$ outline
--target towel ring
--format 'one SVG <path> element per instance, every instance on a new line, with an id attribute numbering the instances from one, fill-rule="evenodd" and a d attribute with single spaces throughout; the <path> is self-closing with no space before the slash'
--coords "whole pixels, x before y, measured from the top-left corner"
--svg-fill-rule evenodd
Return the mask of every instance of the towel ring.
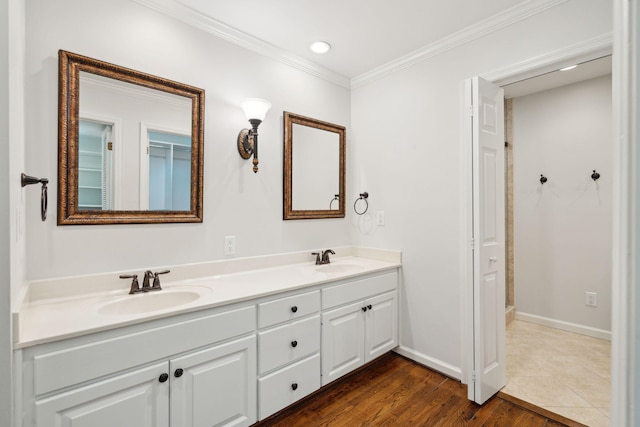
<path id="1" fill-rule="evenodd" d="M 47 185 L 49 181 L 47 178 L 38 178 L 27 175 L 23 173 L 21 175 L 21 186 L 24 187 L 27 185 L 42 183 L 41 192 L 41 220 L 45 221 L 47 217 L 48 195 Z"/>
<path id="2" fill-rule="evenodd" d="M 333 199 L 330 201 L 329 210 L 333 210 L 332 206 L 333 202 L 337 200 L 338 202 L 339 200 L 339 194 L 335 194 Z"/>
<path id="3" fill-rule="evenodd" d="M 368 209 L 368 200 L 367 202 L 368 196 L 368 192 L 362 192 L 364 193 L 360 193 L 360 197 L 354 201 L 354 210 L 358 215 L 362 215 L 366 213 Z M 365 203 L 365 207 L 363 211 L 359 212 L 357 208 L 357 203 L 361 200 Z"/>

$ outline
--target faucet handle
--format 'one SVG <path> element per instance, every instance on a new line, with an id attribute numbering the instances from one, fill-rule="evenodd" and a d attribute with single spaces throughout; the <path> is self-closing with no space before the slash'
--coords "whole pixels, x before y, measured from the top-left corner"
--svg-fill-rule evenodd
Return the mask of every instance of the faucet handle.
<path id="1" fill-rule="evenodd" d="M 133 294 L 137 293 L 141 291 L 140 287 L 139 286 L 138 277 L 137 273 L 132 275 L 120 275 L 119 278 L 124 279 L 132 278 L 132 281 L 130 289 L 129 294 Z"/>
<path id="2" fill-rule="evenodd" d="M 161 290 L 160 280 L 158 276 L 164 274 L 170 273 L 170 270 L 166 270 L 162 271 L 153 273 L 153 279 L 154 277 L 153 284 L 150 290 Z"/>
<path id="3" fill-rule="evenodd" d="M 315 263 L 316 265 L 320 265 L 321 263 L 321 253 L 319 252 L 314 252 L 310 254 L 313 255 L 317 256 L 316 257 Z"/>

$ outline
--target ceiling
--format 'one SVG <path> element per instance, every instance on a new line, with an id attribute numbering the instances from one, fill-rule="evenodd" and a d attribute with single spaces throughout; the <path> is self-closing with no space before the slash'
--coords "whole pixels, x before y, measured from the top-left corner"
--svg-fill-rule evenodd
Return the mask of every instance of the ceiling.
<path id="1" fill-rule="evenodd" d="M 348 78 L 352 78 L 374 69 L 514 7 L 532 1 L 495 0 L 268 0 L 176 0 L 180 3 L 209 18 L 265 42 L 270 45 L 313 62 Z M 328 41 L 332 47 L 331 51 L 323 55 L 314 54 L 308 48 L 310 43 L 318 40 Z"/>

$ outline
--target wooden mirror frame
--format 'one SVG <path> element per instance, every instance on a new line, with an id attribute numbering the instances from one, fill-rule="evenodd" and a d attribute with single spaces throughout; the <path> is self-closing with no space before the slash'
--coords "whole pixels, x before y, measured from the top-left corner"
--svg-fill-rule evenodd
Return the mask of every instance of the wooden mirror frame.
<path id="1" fill-rule="evenodd" d="M 66 51 L 59 50 L 59 60 L 58 163 L 58 196 L 57 225 L 107 224 L 176 223 L 202 222 L 203 190 L 204 107 L 204 90 L 194 87 Z M 191 135 L 192 145 L 190 209 L 181 211 L 157 210 L 107 210 L 99 211 L 78 209 L 78 171 L 80 75 L 81 71 L 185 97 L 191 99 Z"/>
<path id="2" fill-rule="evenodd" d="M 345 180 L 346 160 L 346 128 L 342 126 L 284 111 L 284 166 L 283 181 L 284 203 L 283 220 L 304 219 L 345 218 L 345 209 L 346 185 Z M 293 187 L 292 177 L 293 173 L 293 125 L 295 124 L 306 126 L 339 134 L 339 208 L 336 210 L 294 210 L 292 197 Z"/>

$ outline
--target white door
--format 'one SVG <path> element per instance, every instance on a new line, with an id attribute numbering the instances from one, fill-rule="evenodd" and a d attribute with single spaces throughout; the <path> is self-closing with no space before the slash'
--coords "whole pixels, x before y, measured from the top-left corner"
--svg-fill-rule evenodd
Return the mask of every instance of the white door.
<path id="1" fill-rule="evenodd" d="M 505 347 L 505 256 L 504 235 L 505 231 L 504 212 L 504 99 L 503 89 L 478 77 L 471 79 L 472 120 L 473 216 L 473 239 L 474 243 L 473 266 L 473 354 L 474 352 L 472 383 L 469 387 L 469 398 L 477 403 L 482 404 L 501 389 L 506 384 Z"/>
<path id="2" fill-rule="evenodd" d="M 322 315 L 322 386 L 363 365 L 365 360 L 364 343 L 365 328 L 364 315 L 365 303 L 362 301 L 327 312 Z"/>
<path id="3" fill-rule="evenodd" d="M 365 313 L 366 334 L 365 335 L 365 362 L 368 362 L 396 347 L 398 338 L 397 292 L 393 291 L 368 299 L 366 302 L 367 311 Z"/>
<path id="4" fill-rule="evenodd" d="M 255 335 L 174 359 L 170 361 L 171 389 L 170 406 L 171 426 L 190 427 L 235 426 L 249 426 L 257 421 L 256 347 Z"/>
<path id="5" fill-rule="evenodd" d="M 148 427 L 169 427 L 169 398 L 168 363 L 164 362 L 111 378 L 94 384 L 58 394 L 36 402 L 36 425 L 40 427 Z"/>

